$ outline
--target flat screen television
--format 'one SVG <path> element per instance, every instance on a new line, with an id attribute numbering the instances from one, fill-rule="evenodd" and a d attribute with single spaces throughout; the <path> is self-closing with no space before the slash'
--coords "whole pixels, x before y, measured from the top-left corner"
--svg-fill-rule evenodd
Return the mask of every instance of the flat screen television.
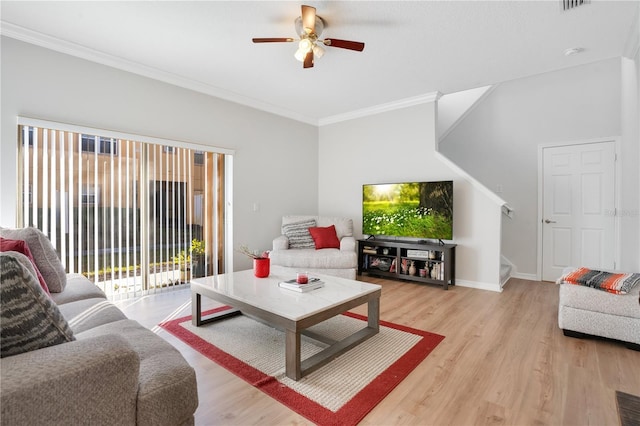
<path id="1" fill-rule="evenodd" d="M 420 239 L 453 240 L 453 181 L 434 181 L 432 182 L 412 182 L 385 184 L 363 184 L 363 234 L 379 238 L 390 237 L 400 237 Z"/>

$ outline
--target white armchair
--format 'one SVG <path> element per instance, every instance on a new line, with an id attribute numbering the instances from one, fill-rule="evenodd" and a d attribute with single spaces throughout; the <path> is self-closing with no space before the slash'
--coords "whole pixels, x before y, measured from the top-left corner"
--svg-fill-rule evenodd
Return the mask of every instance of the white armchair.
<path id="1" fill-rule="evenodd" d="M 353 236 L 353 222 L 350 218 L 319 216 L 282 216 L 282 234 L 273 240 L 273 249 L 270 254 L 271 264 L 277 266 L 288 269 L 293 273 L 301 271 L 315 272 L 352 279 L 356 278 L 357 259 L 355 238 Z M 329 228 L 332 224 L 335 228 L 335 236 L 339 242 L 339 249 L 337 243 L 331 244 L 337 248 L 315 248 L 319 240 L 315 241 L 307 229 L 311 227 Z"/>

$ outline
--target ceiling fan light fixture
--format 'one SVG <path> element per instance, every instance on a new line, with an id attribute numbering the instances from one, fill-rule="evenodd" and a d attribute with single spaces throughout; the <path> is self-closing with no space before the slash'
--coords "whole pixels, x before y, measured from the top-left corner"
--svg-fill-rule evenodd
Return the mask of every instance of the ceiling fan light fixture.
<path id="1" fill-rule="evenodd" d="M 315 43 L 305 37 L 300 40 L 297 51 L 295 52 L 294 56 L 299 62 L 304 62 L 306 56 L 309 51 L 315 51 L 315 47 L 316 47 Z"/>
<path id="2" fill-rule="evenodd" d="M 324 27 L 324 21 L 316 13 L 316 8 L 308 5 L 302 5 L 301 8 L 302 15 L 295 20 L 295 25 L 296 31 L 299 36 L 298 47 L 294 55 L 297 60 L 303 63 L 303 69 L 314 68 L 314 59 L 323 57 L 325 53 L 324 46 L 328 46 L 362 52 L 364 48 L 364 43 L 347 40 L 337 39 L 319 39 Z M 296 41 L 294 38 L 270 37 L 272 38 L 252 38 L 253 43 L 291 42 Z"/>
<path id="3" fill-rule="evenodd" d="M 297 49 L 294 55 L 295 59 L 299 61 L 299 62 L 303 62 L 305 57 L 308 50 L 304 50 L 299 48 L 300 49 Z"/>
<path id="4" fill-rule="evenodd" d="M 299 48 L 300 50 L 304 50 L 306 52 L 312 49 L 313 45 L 311 41 L 307 38 L 303 38 L 299 43 Z"/>
<path id="5" fill-rule="evenodd" d="M 325 50 L 323 47 L 316 44 L 314 44 L 313 49 L 312 48 L 315 57 L 318 58 L 322 58 L 325 52 Z"/>

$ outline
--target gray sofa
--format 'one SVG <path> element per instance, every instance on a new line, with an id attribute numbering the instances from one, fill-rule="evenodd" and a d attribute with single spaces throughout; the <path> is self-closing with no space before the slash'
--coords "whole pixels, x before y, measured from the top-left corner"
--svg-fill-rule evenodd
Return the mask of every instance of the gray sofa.
<path id="1" fill-rule="evenodd" d="M 107 425 L 192 425 L 198 401 L 195 371 L 172 345 L 135 321 L 128 319 L 116 306 L 109 302 L 103 292 L 80 274 L 68 274 L 60 292 L 52 290 L 49 296 L 41 287 L 27 257 L 14 251 L 0 252 L 0 287 L 2 291 L 2 359 L 0 365 L 1 425 L 61 425 L 84 424 Z M 23 331 L 30 328 L 38 331 L 30 335 Z M 40 341 L 48 339 L 43 348 Z"/>

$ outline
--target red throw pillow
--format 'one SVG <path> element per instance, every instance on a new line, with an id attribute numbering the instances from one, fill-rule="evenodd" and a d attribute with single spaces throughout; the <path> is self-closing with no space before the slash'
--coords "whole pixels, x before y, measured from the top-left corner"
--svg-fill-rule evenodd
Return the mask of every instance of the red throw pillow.
<path id="1" fill-rule="evenodd" d="M 329 248 L 340 248 L 340 242 L 338 238 L 336 232 L 335 227 L 336 226 L 332 225 L 327 227 L 310 227 L 309 231 L 314 241 L 316 249 Z"/>
<path id="2" fill-rule="evenodd" d="M 31 262 L 33 266 L 37 276 L 39 282 L 44 291 L 48 294 L 50 294 L 48 287 L 37 266 L 30 250 L 26 242 L 22 240 L 15 240 L 7 239 L 0 237 L 0 252 L 14 251 L 22 254 L 26 256 Z"/>

